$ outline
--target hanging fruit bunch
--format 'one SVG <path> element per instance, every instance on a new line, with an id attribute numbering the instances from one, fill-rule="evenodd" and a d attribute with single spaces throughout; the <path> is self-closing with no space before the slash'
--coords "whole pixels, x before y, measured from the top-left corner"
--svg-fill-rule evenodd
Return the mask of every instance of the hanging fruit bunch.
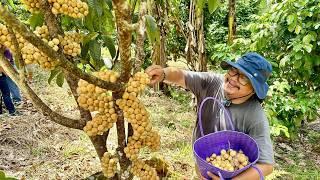
<path id="1" fill-rule="evenodd" d="M 139 153 L 140 149 L 144 147 L 148 147 L 152 150 L 157 150 L 160 146 L 160 137 L 157 131 L 153 130 L 149 115 L 145 107 L 142 102 L 138 99 L 138 95 L 144 90 L 146 86 L 150 81 L 149 77 L 146 73 L 138 72 L 129 80 L 128 85 L 122 97 L 122 99 L 118 99 L 116 102 L 120 109 L 122 109 L 124 114 L 125 119 L 132 125 L 134 132 L 132 136 L 128 138 L 128 142 L 127 146 L 124 150 L 127 156 L 133 163 L 131 171 L 133 174 L 139 177 L 144 180 L 154 179 L 158 179 L 158 177 L 155 169 L 151 167 L 147 164 L 141 159 L 139 159 Z"/>
<path id="2" fill-rule="evenodd" d="M 48 0 L 49 4 L 50 2 L 52 6 L 52 13 L 56 15 L 60 14 L 64 14 L 71 17 L 76 18 L 82 18 L 88 15 L 88 7 L 87 3 L 83 2 L 80 0 Z"/>
<path id="3" fill-rule="evenodd" d="M 63 53 L 71 56 L 75 57 L 81 54 L 81 48 L 80 44 L 82 41 L 82 35 L 80 33 L 74 32 L 66 32 L 64 37 L 60 37 L 61 44 L 63 47 Z"/>

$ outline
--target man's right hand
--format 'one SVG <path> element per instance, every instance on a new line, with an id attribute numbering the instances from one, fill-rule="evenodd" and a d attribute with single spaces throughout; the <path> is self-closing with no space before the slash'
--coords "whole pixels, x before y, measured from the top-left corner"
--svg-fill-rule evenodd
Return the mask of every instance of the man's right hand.
<path id="1" fill-rule="evenodd" d="M 150 84 L 153 85 L 159 82 L 163 81 L 164 75 L 164 70 L 161 66 L 157 65 L 152 65 L 148 67 L 145 71 L 145 73 L 147 73 L 151 78 Z"/>

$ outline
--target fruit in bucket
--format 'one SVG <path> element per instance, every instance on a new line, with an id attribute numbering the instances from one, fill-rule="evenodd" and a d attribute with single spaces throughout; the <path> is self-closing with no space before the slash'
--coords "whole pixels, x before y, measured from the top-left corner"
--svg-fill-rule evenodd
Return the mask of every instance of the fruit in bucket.
<path id="1" fill-rule="evenodd" d="M 250 164 L 249 159 L 243 152 L 242 150 L 237 151 L 232 149 L 227 150 L 223 149 L 220 151 L 220 155 L 218 155 L 214 153 L 211 156 L 207 157 L 206 156 L 206 161 L 214 166 L 223 170 L 232 172 L 242 168 L 249 164 Z"/>

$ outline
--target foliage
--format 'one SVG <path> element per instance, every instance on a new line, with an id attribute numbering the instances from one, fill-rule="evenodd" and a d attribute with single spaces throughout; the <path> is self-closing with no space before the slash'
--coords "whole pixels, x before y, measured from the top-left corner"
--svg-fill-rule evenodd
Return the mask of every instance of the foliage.
<path id="1" fill-rule="evenodd" d="M 207 8 L 204 9 L 204 26 L 206 33 L 205 32 L 206 48 L 206 52 L 208 57 L 208 61 L 215 66 L 219 63 L 221 59 L 238 57 L 241 53 L 237 47 L 228 47 L 225 43 L 228 37 L 228 1 L 221 1 L 221 6 L 215 13 L 211 14 Z M 238 38 L 238 42 L 235 42 L 235 44 L 239 44 L 239 41 L 243 41 L 245 40 L 241 38 L 246 38 L 250 37 L 250 32 L 245 28 L 248 24 L 254 20 L 252 15 L 258 11 L 258 5 L 259 1 L 257 0 L 252 1 L 242 0 L 236 0 L 236 28 L 237 29 L 236 36 Z M 230 55 L 234 53 L 239 53 L 235 55 Z M 230 52 L 226 54 L 224 52 Z M 244 47 L 238 47 L 241 48 L 246 48 Z"/>
<path id="2" fill-rule="evenodd" d="M 0 179 L 3 180 L 18 180 L 16 178 L 10 177 L 6 177 L 5 173 L 2 171 L 0 171 Z"/>
<path id="3" fill-rule="evenodd" d="M 227 47 L 226 43 L 211 45 L 215 51 L 211 57 L 216 61 L 213 65 L 218 65 L 218 62 L 225 59 L 232 59 L 248 51 L 256 51 L 264 55 L 270 61 L 273 66 L 273 73 L 269 83 L 271 84 L 269 96 L 265 102 L 265 107 L 270 121 L 272 133 L 279 135 L 281 131 L 287 136 L 287 127 L 289 132 L 295 134 L 304 121 L 312 121 L 316 119 L 316 111 L 320 104 L 318 89 L 320 80 L 319 74 L 320 68 L 319 47 L 320 38 L 318 35 L 320 25 L 317 18 L 320 14 L 319 1 L 315 0 L 288 0 L 273 4 L 271 8 L 267 8 L 261 15 L 253 14 L 249 17 L 253 18 L 250 24 L 243 29 L 252 33 L 250 37 L 238 37 L 235 41 L 233 45 Z"/>

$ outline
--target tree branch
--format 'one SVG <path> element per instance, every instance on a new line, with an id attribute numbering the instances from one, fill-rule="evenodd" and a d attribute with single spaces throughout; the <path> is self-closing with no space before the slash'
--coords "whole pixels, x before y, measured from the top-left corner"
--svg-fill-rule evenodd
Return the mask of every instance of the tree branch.
<path id="1" fill-rule="evenodd" d="M 38 37 L 33 33 L 12 14 L 1 5 L 0 6 L 0 17 L 7 25 L 11 27 L 23 37 L 42 52 L 51 58 L 59 60 L 59 64 L 63 69 L 84 80 L 88 81 L 90 83 L 100 87 L 106 89 L 114 91 L 120 91 L 123 87 L 123 83 L 110 83 L 102 80 L 96 77 L 83 72 L 66 59 L 66 58 L 63 54 L 56 52 Z M 130 41 L 129 46 L 120 42 L 122 49 L 127 48 L 123 54 L 130 54 L 129 48 L 131 43 L 131 32 L 130 35 Z M 121 55 L 121 59 L 126 57 L 127 55 L 123 57 Z M 131 69 L 131 66 L 129 66 L 129 73 Z M 127 73 L 128 68 L 124 70 Z M 130 65 L 130 60 L 129 63 Z M 129 75 L 128 78 L 129 80 Z"/>
<path id="2" fill-rule="evenodd" d="M 131 16 L 130 9 L 126 1 L 122 0 L 113 0 L 113 5 L 115 13 L 117 29 L 119 37 L 119 47 L 121 66 L 121 74 L 120 81 L 122 82 L 126 82 L 129 80 L 131 73 L 132 68 L 131 61 L 131 53 L 132 33 L 132 29 L 130 25 L 131 23 Z"/>
<path id="3" fill-rule="evenodd" d="M 20 80 L 25 81 L 26 74 L 25 63 L 23 60 L 21 52 L 19 45 L 19 44 L 15 35 L 12 29 L 11 28 L 7 28 L 9 33 L 12 37 L 12 41 L 14 45 L 15 49 L 14 58 L 16 61 L 17 62 L 18 62 L 17 66 L 19 70 L 19 74 Z M 13 53 L 13 50 L 12 51 Z"/>
<path id="4" fill-rule="evenodd" d="M 18 84 L 20 88 L 25 94 L 29 96 L 29 97 L 33 103 L 45 116 L 49 116 L 51 120 L 61 125 L 71 128 L 77 129 L 81 129 L 85 126 L 85 122 L 82 120 L 77 120 L 65 117 L 55 112 L 48 107 L 35 93 L 28 85 L 25 81 L 20 81 L 14 69 L 11 65 L 10 62 L 4 59 L 3 52 L 5 50 L 1 50 L 0 55 L 0 65 L 9 76 Z"/>
<path id="5" fill-rule="evenodd" d="M 134 73 L 139 72 L 144 61 L 145 55 L 144 49 L 145 33 L 145 22 L 146 6 L 146 2 L 141 2 L 139 16 L 139 26 L 137 30 L 137 38 L 136 42 L 137 46 L 136 49 L 137 49 L 135 65 L 134 66 Z"/>

